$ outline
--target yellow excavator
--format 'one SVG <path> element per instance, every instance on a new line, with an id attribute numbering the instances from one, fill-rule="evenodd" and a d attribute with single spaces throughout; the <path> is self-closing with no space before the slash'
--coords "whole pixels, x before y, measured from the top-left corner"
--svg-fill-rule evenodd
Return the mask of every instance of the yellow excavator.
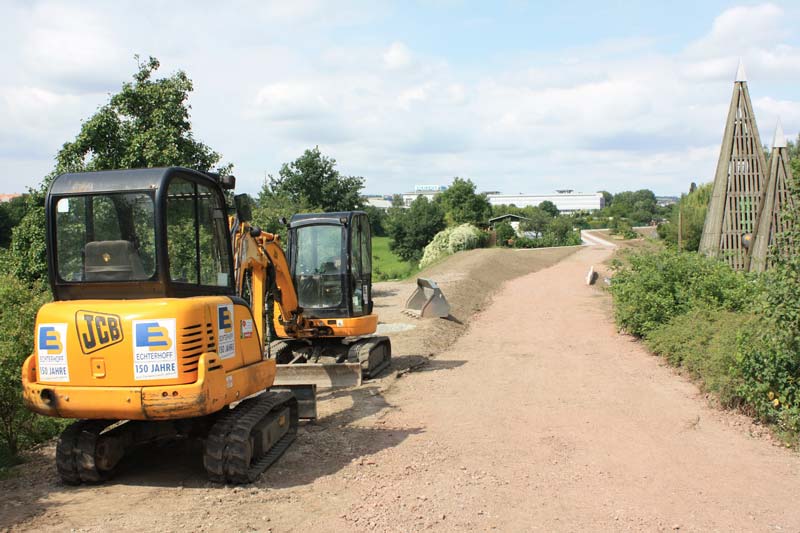
<path id="1" fill-rule="evenodd" d="M 228 217 L 225 190 L 234 189 L 235 179 L 178 167 L 64 174 L 53 180 L 46 199 L 48 273 L 54 300 L 38 310 L 33 352 L 22 365 L 23 398 L 29 409 L 47 416 L 80 419 L 65 429 L 58 441 L 55 464 L 62 480 L 69 484 L 102 482 L 113 474 L 120 461 L 132 447 L 155 440 L 194 436 L 204 440 L 204 464 L 209 478 L 216 482 L 251 483 L 288 448 L 296 434 L 299 415 L 298 394 L 309 411 L 315 412 L 313 386 L 299 383 L 288 389 L 274 387 L 278 364 L 265 348 L 269 300 L 276 302 L 275 327 L 286 339 L 306 345 L 339 343 L 344 335 L 370 333 L 371 295 L 357 294 L 356 262 L 341 254 L 347 266 L 339 268 L 344 314 L 333 318 L 308 318 L 300 303 L 290 267 L 277 238 L 248 224 L 243 214 Z M 294 241 L 297 257 L 321 257 L 328 249 L 309 252 L 307 246 L 324 246 L 320 239 L 302 240 Z M 340 223 L 340 247 L 351 254 L 353 218 Z M 307 285 L 314 294 L 330 294 L 333 285 L 320 286 L 315 279 Z M 361 228 L 361 214 L 352 214 Z M 379 352 L 389 355 L 381 340 Z"/>
<path id="2" fill-rule="evenodd" d="M 289 223 L 282 219 L 288 230 L 287 253 L 283 252 L 278 235 L 265 232 L 249 223 L 250 211 L 246 195 L 235 196 L 236 218 L 231 220 L 237 293 L 250 302 L 255 316 L 262 316 L 262 330 L 266 339 L 266 356 L 278 363 L 275 385 L 293 390 L 300 400 L 300 418 L 315 418 L 314 402 L 306 402 L 314 387 L 336 388 L 360 385 L 363 378 L 374 378 L 391 363 L 391 345 L 388 337 L 375 335 L 379 318 L 373 311 L 371 262 L 372 258 L 370 226 L 366 213 L 358 211 L 295 214 Z"/>

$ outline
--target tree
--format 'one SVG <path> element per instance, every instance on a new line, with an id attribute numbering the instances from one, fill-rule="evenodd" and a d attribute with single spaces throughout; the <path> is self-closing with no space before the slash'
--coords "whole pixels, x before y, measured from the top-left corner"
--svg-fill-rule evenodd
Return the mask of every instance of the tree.
<path id="1" fill-rule="evenodd" d="M 609 192 L 604 190 L 602 191 L 598 191 L 602 194 L 603 198 L 603 206 L 606 207 L 610 207 L 613 201 L 613 195 Z"/>
<path id="2" fill-rule="evenodd" d="M 659 208 L 654 193 L 646 189 L 635 191 L 624 191 L 619 193 L 614 196 L 611 206 L 604 209 L 604 216 L 608 216 L 616 218 L 625 218 L 635 225 L 646 225 L 659 216 Z"/>
<path id="3" fill-rule="evenodd" d="M 476 188 L 472 180 L 456 177 L 448 188 L 436 197 L 436 201 L 440 203 L 444 210 L 448 225 L 457 225 L 468 223 L 477 226 L 485 226 L 488 220 L 492 215 L 492 208 L 485 194 L 476 194 Z"/>
<path id="4" fill-rule="evenodd" d="M 277 177 L 269 176 L 269 181 L 263 185 L 262 194 L 288 198 L 294 203 L 324 212 L 348 211 L 362 208 L 361 191 L 364 185 L 364 177 L 342 176 L 336 168 L 336 160 L 322 155 L 318 147 L 306 151 L 293 162 L 283 164 Z"/>
<path id="5" fill-rule="evenodd" d="M 574 232 L 572 222 L 568 217 L 559 216 L 553 219 L 547 231 L 555 238 L 556 245 L 560 246 L 568 244 L 570 235 Z"/>
<path id="6" fill-rule="evenodd" d="M 681 232 L 681 249 L 689 251 L 697 251 L 702 234 L 706 212 L 710 200 L 713 184 L 710 182 L 696 187 L 694 192 L 682 195 L 679 201 L 674 207 L 668 222 L 659 224 L 658 229 L 659 236 L 670 246 L 678 246 L 678 233 Z"/>
<path id="7" fill-rule="evenodd" d="M 510 241 L 516 237 L 516 233 L 512 226 L 507 221 L 503 221 L 496 225 L 495 230 L 496 237 L 497 243 L 503 246 L 510 246 Z"/>
<path id="8" fill-rule="evenodd" d="M 367 213 L 368 218 L 370 222 L 371 236 L 386 236 L 386 220 L 387 216 L 386 211 L 371 205 L 366 205 L 363 210 Z"/>
<path id="9" fill-rule="evenodd" d="M 7 202 L 0 203 L 0 247 L 4 248 L 8 248 L 10 244 L 12 231 L 20 222 L 24 216 L 26 209 L 26 196 L 18 196 Z"/>
<path id="10" fill-rule="evenodd" d="M 545 200 L 538 205 L 538 208 L 546 213 L 551 217 L 556 217 L 559 215 L 559 211 L 555 204 L 549 200 Z"/>
<path id="11" fill-rule="evenodd" d="M 101 107 L 84 123 L 75 139 L 65 143 L 56 156 L 56 167 L 37 190 L 30 193 L 25 217 L 13 231 L 10 262 L 15 274 L 23 279 L 32 280 L 46 277 L 44 249 L 44 221 L 43 198 L 47 187 L 54 177 L 65 172 L 93 171 L 123 168 L 139 168 L 169 166 L 182 166 L 207 172 L 215 167 L 221 174 L 231 171 L 231 165 L 219 167 L 220 155 L 193 137 L 189 115 L 188 95 L 193 89 L 193 84 L 184 71 L 179 71 L 166 78 L 152 79 L 160 64 L 156 58 L 150 57 L 147 61 L 138 63 L 138 70 L 133 76 L 133 81 L 124 83 L 120 92 L 111 96 L 109 102 Z"/>
<path id="12" fill-rule="evenodd" d="M 390 208 L 387 219 L 389 236 L 391 236 L 390 249 L 404 260 L 409 261 L 417 261 L 422 257 L 423 249 L 433 238 L 437 233 L 445 228 L 445 219 L 443 210 L 437 202 L 431 202 L 424 196 L 419 196 L 408 208 L 396 207 Z"/>
<path id="13" fill-rule="evenodd" d="M 272 192 L 265 186 L 259 194 L 255 203 L 256 207 L 253 210 L 253 222 L 264 230 L 271 233 L 279 235 L 285 243 L 288 229 L 279 222 L 282 217 L 288 220 L 295 214 L 299 213 L 316 211 L 317 209 L 283 192 Z"/>
<path id="14" fill-rule="evenodd" d="M 541 236 L 546 232 L 553 218 L 551 215 L 539 207 L 531 207 L 524 210 L 523 215 L 528 219 L 521 222 L 520 227 L 523 231 L 532 231 Z"/>
<path id="15" fill-rule="evenodd" d="M 124 83 L 120 92 L 112 96 L 109 103 L 103 106 L 83 124 L 76 140 L 64 144 L 57 156 L 56 174 L 64 172 L 89 171 L 124 168 L 141 168 L 179 165 L 203 171 L 211 170 L 220 161 L 220 156 L 206 145 L 194 139 L 189 118 L 188 96 L 193 90 L 193 83 L 182 70 L 168 77 L 154 80 L 153 75 L 161 65 L 156 58 L 150 57 L 147 61 L 139 63 L 132 82 Z"/>

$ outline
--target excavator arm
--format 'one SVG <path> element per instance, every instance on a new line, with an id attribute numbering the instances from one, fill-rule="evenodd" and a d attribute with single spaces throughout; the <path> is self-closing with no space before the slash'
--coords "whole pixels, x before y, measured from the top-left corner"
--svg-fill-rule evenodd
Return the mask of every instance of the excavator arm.
<path id="1" fill-rule="evenodd" d="M 251 295 L 251 308 L 255 317 L 266 317 L 266 295 L 269 289 L 270 271 L 274 276 L 274 300 L 279 307 L 281 323 L 287 333 L 296 339 L 314 336 L 317 332 L 308 326 L 299 303 L 297 294 L 286 257 L 280 245 L 280 237 L 275 234 L 264 232 L 258 228 L 232 218 L 230 222 L 232 229 L 232 242 L 234 258 L 234 265 L 237 293 L 242 296 L 245 291 L 245 285 L 249 280 Z M 265 339 L 266 320 L 257 320 L 257 328 L 261 339 Z"/>

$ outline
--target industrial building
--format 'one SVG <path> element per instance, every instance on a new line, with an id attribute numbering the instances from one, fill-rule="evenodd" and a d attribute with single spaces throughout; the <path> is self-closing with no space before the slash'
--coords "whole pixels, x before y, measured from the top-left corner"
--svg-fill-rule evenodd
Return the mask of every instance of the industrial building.
<path id="1" fill-rule="evenodd" d="M 502 194 L 489 194 L 487 197 L 491 205 L 513 205 L 517 207 L 537 206 L 545 201 L 550 201 L 558 208 L 561 213 L 570 213 L 580 211 L 590 211 L 604 208 L 604 199 L 602 193 L 577 193 L 570 190 L 565 190 L 550 194 L 518 194 L 514 195 Z"/>
<path id="2" fill-rule="evenodd" d="M 447 185 L 416 185 L 414 191 L 401 194 L 405 206 L 410 206 L 410 204 L 420 196 L 425 196 L 429 201 L 433 200 L 436 195 L 447 189 Z"/>

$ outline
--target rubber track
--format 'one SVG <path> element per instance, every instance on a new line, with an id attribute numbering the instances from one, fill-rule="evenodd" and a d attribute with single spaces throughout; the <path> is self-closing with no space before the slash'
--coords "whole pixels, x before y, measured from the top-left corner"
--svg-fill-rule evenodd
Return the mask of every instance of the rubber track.
<path id="1" fill-rule="evenodd" d="M 56 453 L 56 466 L 60 477 L 65 484 L 76 485 L 82 483 L 97 483 L 103 481 L 109 477 L 111 472 L 100 471 L 96 466 L 95 456 L 97 439 L 102 431 L 113 422 L 105 420 L 80 420 L 67 427 L 62 433 L 58 441 Z"/>
<path id="2" fill-rule="evenodd" d="M 257 405 L 257 398 L 252 398 L 244 401 L 237 405 L 235 409 L 230 409 L 219 417 L 210 430 L 206 438 L 204 448 L 204 465 L 208 476 L 211 481 L 219 483 L 226 483 L 224 464 L 225 448 L 227 435 L 233 428 L 238 418 Z"/>
<path id="3" fill-rule="evenodd" d="M 241 484 L 251 483 L 283 454 L 296 436 L 298 420 L 297 415 L 297 403 L 292 393 L 288 392 L 268 392 L 241 404 L 227 413 L 214 425 L 207 439 L 204 463 L 210 479 L 215 482 Z M 254 427 L 274 410 L 282 409 L 287 403 L 290 407 L 290 426 L 286 434 L 266 453 L 258 458 L 253 458 L 250 442 L 250 435 Z"/>
<path id="4" fill-rule="evenodd" d="M 357 341 L 357 361 L 362 364 L 362 374 L 365 379 L 375 378 L 381 372 L 388 367 L 391 361 L 391 347 L 389 341 L 386 337 L 380 337 L 376 338 L 367 338 Z M 374 368 L 369 369 L 369 356 L 371 351 L 375 348 L 385 343 L 388 344 L 386 357 Z"/>

